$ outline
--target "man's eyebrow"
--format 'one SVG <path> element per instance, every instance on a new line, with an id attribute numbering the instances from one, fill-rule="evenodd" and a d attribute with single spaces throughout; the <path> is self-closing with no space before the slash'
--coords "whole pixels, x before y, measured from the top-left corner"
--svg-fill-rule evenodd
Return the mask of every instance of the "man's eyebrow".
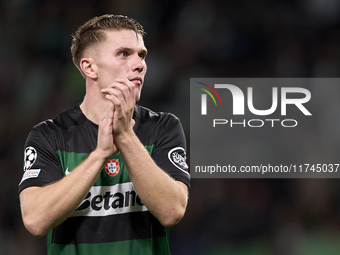
<path id="1" fill-rule="evenodd" d="M 133 51 L 133 49 L 128 47 L 119 47 L 121 48 L 117 48 L 116 51 Z"/>
<path id="2" fill-rule="evenodd" d="M 116 51 L 119 52 L 123 51 L 130 52 L 134 51 L 134 50 L 133 48 L 125 47 L 119 47 L 121 48 L 117 48 Z M 142 49 L 137 52 L 142 53 L 146 55 L 147 53 L 147 49 L 142 48 Z"/>

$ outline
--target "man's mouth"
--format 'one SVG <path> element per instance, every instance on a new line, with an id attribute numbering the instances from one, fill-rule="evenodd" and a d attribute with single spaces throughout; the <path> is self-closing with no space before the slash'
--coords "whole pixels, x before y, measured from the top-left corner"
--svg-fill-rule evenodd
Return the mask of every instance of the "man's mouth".
<path id="1" fill-rule="evenodd" d="M 131 82 L 135 84 L 136 85 L 140 85 L 138 86 L 142 85 L 143 81 L 144 80 L 140 77 L 135 77 L 131 79 L 128 80 Z"/>

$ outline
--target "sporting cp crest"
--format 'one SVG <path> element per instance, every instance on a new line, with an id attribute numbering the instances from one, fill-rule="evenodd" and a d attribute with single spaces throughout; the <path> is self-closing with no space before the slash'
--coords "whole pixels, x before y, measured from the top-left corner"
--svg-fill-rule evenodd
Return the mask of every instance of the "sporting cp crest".
<path id="1" fill-rule="evenodd" d="M 105 166 L 106 173 L 110 176 L 116 176 L 119 172 L 120 169 L 119 164 L 119 160 L 117 159 L 112 159 L 108 161 Z"/>

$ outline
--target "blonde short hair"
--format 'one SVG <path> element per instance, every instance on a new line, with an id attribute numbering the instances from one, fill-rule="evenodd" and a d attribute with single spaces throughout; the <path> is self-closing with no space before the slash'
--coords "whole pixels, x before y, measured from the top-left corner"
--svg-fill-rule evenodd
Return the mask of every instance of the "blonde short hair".
<path id="1" fill-rule="evenodd" d="M 92 18 L 83 25 L 79 27 L 73 36 L 71 48 L 72 58 L 74 64 L 80 71 L 80 61 L 85 50 L 89 46 L 99 42 L 105 40 L 105 30 L 113 30 L 130 29 L 134 31 L 143 37 L 145 34 L 143 26 L 133 19 L 126 16 L 120 15 L 105 14 L 101 16 Z"/>

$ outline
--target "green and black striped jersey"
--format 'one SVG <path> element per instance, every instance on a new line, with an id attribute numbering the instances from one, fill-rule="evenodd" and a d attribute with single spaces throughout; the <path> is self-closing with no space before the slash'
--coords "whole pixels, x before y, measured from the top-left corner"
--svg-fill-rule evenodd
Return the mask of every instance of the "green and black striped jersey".
<path id="1" fill-rule="evenodd" d="M 73 255 L 80 254 L 84 255 L 135 254 L 170 254 L 168 228 L 162 226 L 158 221 L 148 210 L 141 200 L 136 192 L 121 155 L 117 153 L 107 161 L 98 178 L 83 201 L 68 219 L 48 233 L 48 243 L 47 247 L 49 255 Z M 24 160 L 24 173 L 19 186 L 19 193 L 24 189 L 31 186 L 42 186 L 59 180 L 69 173 L 78 165 L 95 149 L 97 142 L 98 126 L 86 118 L 78 106 L 62 113 L 52 120 L 45 121 L 33 127 L 26 141 Z M 172 178 L 184 182 L 190 189 L 190 177 L 186 163 L 185 146 L 185 136 L 179 119 L 168 113 L 156 113 L 146 108 L 136 105 L 134 113 L 135 122 L 134 131 L 159 167 L 168 173 Z M 71 191 L 65 189 L 65 197 Z"/>

